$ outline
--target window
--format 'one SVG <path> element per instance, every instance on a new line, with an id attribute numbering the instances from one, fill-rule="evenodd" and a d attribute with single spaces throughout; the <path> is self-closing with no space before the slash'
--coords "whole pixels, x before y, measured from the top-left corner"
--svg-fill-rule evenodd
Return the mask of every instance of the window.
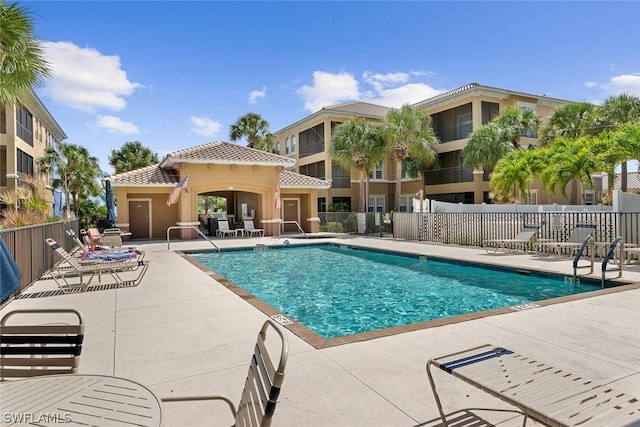
<path id="1" fill-rule="evenodd" d="M 288 137 L 286 137 L 285 142 L 285 155 L 291 154 L 290 153 L 290 138 Z"/>
<path id="2" fill-rule="evenodd" d="M 482 118 L 482 125 L 486 124 L 492 120 L 496 116 L 499 114 L 499 104 L 497 103 L 483 101 L 481 102 Z"/>
<path id="3" fill-rule="evenodd" d="M 299 153 L 300 157 L 305 157 L 314 154 L 324 152 L 324 125 L 322 123 L 300 133 L 299 138 Z"/>
<path id="4" fill-rule="evenodd" d="M 33 146 L 33 117 L 31 113 L 26 109 L 20 105 L 17 110 L 17 136 L 30 145 Z"/>
<path id="5" fill-rule="evenodd" d="M 25 153 L 22 150 L 18 149 L 16 150 L 17 158 L 17 172 L 27 175 L 34 175 L 33 162 L 33 157 Z"/>
<path id="6" fill-rule="evenodd" d="M 332 162 L 332 188 L 350 188 L 351 184 L 350 173 L 349 169 L 343 167 L 339 164 L 335 162 Z"/>
<path id="7" fill-rule="evenodd" d="M 7 163 L 6 146 L 0 146 L 0 186 L 7 186 L 7 177 L 6 179 L 7 171 Z"/>
<path id="8" fill-rule="evenodd" d="M 367 211 L 370 212 L 384 212 L 384 201 L 385 197 L 383 196 L 370 196 L 368 200 L 368 207 Z"/>
<path id="9" fill-rule="evenodd" d="M 318 197 L 317 200 L 317 208 L 319 213 L 322 212 L 327 212 L 326 199 L 325 197 Z"/>
<path id="10" fill-rule="evenodd" d="M 291 153 L 295 153 L 296 151 L 296 135 L 294 134 L 295 135 L 291 135 L 290 139 L 291 143 Z"/>
<path id="11" fill-rule="evenodd" d="M 414 195 L 401 195 L 400 200 L 400 204 L 399 211 L 402 212 L 413 212 L 413 201 L 416 196 Z"/>
<path id="12" fill-rule="evenodd" d="M 537 189 L 533 190 L 530 190 L 523 198 L 522 194 L 519 198 L 519 203 L 521 204 L 525 204 L 536 205 L 537 203 Z"/>
<path id="13" fill-rule="evenodd" d="M 472 114 L 470 113 L 459 115 L 457 119 L 456 138 L 458 139 L 462 139 L 467 137 L 470 132 L 471 134 L 472 128 Z"/>
<path id="14" fill-rule="evenodd" d="M 300 166 L 299 169 L 299 173 L 304 175 L 313 177 L 321 179 L 325 179 L 325 161 L 320 161 L 322 162 L 318 162 Z"/>
<path id="15" fill-rule="evenodd" d="M 535 104 L 531 103 L 522 102 L 518 101 L 517 104 L 521 111 L 531 111 L 535 113 Z M 531 138 L 535 138 L 536 134 L 534 129 L 529 129 L 524 132 L 523 136 Z"/>
<path id="16" fill-rule="evenodd" d="M 595 203 L 595 192 L 590 190 L 586 190 L 584 194 L 584 199 L 585 205 L 594 205 Z"/>
<path id="17" fill-rule="evenodd" d="M 0 134 L 6 134 L 6 110 L 4 106 L 0 104 Z"/>
<path id="18" fill-rule="evenodd" d="M 372 172 L 369 172 L 369 178 L 378 180 L 383 179 L 383 163 L 379 163 Z"/>

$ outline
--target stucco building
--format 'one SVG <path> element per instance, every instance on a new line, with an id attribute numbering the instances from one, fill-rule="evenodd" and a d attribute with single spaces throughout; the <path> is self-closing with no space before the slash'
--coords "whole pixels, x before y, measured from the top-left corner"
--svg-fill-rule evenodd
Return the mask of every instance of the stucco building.
<path id="1" fill-rule="evenodd" d="M 395 164 L 389 152 L 385 160 L 370 175 L 369 197 L 366 208 L 368 212 L 411 211 L 412 200 L 420 189 L 424 189 L 426 197 L 442 201 L 468 203 L 490 202 L 489 171 L 476 171 L 463 167 L 462 149 L 468 142 L 468 136 L 475 129 L 488 122 L 506 108 L 512 106 L 532 110 L 545 121 L 556 108 L 567 105 L 570 101 L 481 85 L 473 83 L 411 105 L 431 117 L 434 129 L 439 139 L 437 166 L 425 172 L 425 183 L 420 182 L 419 178 L 403 177 L 400 201 L 400 206 L 393 206 L 395 195 Z M 328 150 L 333 130 L 337 125 L 354 117 L 360 117 L 376 122 L 381 122 L 388 111 L 386 107 L 359 101 L 327 107 L 275 132 L 278 142 L 277 152 L 296 161 L 296 170 L 300 173 L 332 182 L 331 188 L 318 192 L 318 212 L 324 212 L 333 203 L 339 202 L 348 203 L 353 211 L 358 211 L 359 195 L 358 175 L 355 170 L 346 170 L 331 159 Z M 522 201 L 531 204 L 566 203 L 564 199 L 552 196 L 543 190 L 540 182 L 534 182 L 530 200 Z M 538 144 L 537 136 L 533 131 L 521 137 L 521 145 Z"/>
<path id="2" fill-rule="evenodd" d="M 21 98 L 19 103 L 13 106 L 0 105 L 0 192 L 13 189 L 20 185 L 27 175 L 37 176 L 37 159 L 43 156 L 49 147 L 67 138 L 66 134 L 34 92 L 30 90 Z M 53 201 L 53 194 L 48 191 L 45 195 L 51 205 Z M 51 178 L 48 177 L 46 184 L 51 184 Z"/>
<path id="3" fill-rule="evenodd" d="M 225 142 L 214 142 L 170 153 L 158 164 L 109 177 L 116 196 L 118 213 L 117 227 L 132 233 L 132 238 L 143 239 L 166 238 L 167 228 L 174 226 L 200 226 L 202 218 L 198 217 L 198 196 L 217 196 L 227 199 L 227 216 L 232 224 L 240 226 L 243 217 L 253 217 L 256 227 L 265 229 L 265 235 L 278 235 L 288 227 L 297 230 L 297 224 L 306 232 L 314 232 L 318 230 L 317 203 L 317 192 L 328 188 L 330 184 L 323 180 L 285 170 L 295 166 L 295 159 Z M 184 177 L 188 177 L 186 190 L 182 192 L 176 204 L 167 205 L 168 195 Z M 279 194 L 280 202 L 276 203 Z"/>

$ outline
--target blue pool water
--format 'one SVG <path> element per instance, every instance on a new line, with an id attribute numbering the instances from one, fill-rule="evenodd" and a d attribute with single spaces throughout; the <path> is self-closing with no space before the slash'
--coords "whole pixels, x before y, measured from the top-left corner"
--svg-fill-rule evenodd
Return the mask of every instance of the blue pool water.
<path id="1" fill-rule="evenodd" d="M 196 260 L 211 270 L 221 275 L 324 338 L 331 338 L 497 308 L 513 306 L 599 289 L 592 285 L 566 283 L 563 277 L 523 274 L 502 269 L 493 269 L 429 258 L 352 248 L 340 245 L 320 245 L 228 251 L 221 254 L 211 252 L 189 254 Z"/>

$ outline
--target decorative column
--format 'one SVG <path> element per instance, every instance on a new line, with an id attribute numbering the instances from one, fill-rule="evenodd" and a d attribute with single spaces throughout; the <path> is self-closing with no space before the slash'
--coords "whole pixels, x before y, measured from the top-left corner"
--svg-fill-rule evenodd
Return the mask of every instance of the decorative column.
<path id="1" fill-rule="evenodd" d="M 473 184 L 474 192 L 474 204 L 480 204 L 484 202 L 483 193 L 483 177 L 484 171 L 482 170 L 474 169 L 473 174 L 474 186 Z"/>

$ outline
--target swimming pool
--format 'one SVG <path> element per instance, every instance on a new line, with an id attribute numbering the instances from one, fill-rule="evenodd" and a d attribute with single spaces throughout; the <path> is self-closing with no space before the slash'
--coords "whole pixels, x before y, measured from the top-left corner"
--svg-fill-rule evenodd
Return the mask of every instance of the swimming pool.
<path id="1" fill-rule="evenodd" d="M 332 338 L 504 307 L 523 306 L 538 301 L 600 289 L 595 283 L 574 285 L 563 277 L 501 268 L 489 268 L 467 263 L 441 260 L 413 255 L 362 249 L 329 243 L 325 244 L 224 251 L 220 254 L 212 252 L 189 254 L 194 260 L 252 294 L 323 338 Z"/>

